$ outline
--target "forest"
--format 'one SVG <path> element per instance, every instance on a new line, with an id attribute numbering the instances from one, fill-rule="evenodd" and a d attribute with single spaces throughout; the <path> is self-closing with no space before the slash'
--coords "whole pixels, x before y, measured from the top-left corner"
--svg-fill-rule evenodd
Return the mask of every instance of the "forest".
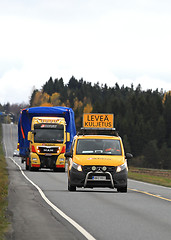
<path id="1" fill-rule="evenodd" d="M 134 88 L 133 84 L 129 87 L 120 86 L 117 82 L 113 87 L 109 87 L 105 84 L 100 85 L 99 83 L 93 84 L 82 79 L 78 80 L 73 75 L 67 84 L 65 84 L 62 78 L 53 80 L 52 77 L 43 85 L 41 89 L 35 89 L 32 93 L 30 100 L 29 107 L 40 106 L 64 106 L 71 107 L 74 111 L 77 130 L 79 130 L 82 125 L 82 119 L 83 113 L 114 113 L 114 124 L 124 143 L 125 151 L 133 154 L 134 158 L 130 161 L 130 165 L 141 167 L 164 169 L 171 169 L 171 91 L 167 92 L 163 92 L 163 90 L 158 91 L 158 88 L 154 91 L 150 90 L 143 91 L 140 84 Z"/>

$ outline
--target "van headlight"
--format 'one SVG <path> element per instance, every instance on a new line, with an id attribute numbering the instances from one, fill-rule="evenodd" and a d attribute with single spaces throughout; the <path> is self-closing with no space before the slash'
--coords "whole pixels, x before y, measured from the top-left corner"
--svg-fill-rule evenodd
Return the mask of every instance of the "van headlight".
<path id="1" fill-rule="evenodd" d="M 72 162 L 72 167 L 77 170 L 81 172 L 82 170 L 82 166 L 74 162 Z"/>
<path id="2" fill-rule="evenodd" d="M 117 173 L 123 171 L 121 170 L 127 169 L 128 171 L 127 162 L 125 162 L 125 163 L 119 166 L 118 165 L 116 171 Z"/>

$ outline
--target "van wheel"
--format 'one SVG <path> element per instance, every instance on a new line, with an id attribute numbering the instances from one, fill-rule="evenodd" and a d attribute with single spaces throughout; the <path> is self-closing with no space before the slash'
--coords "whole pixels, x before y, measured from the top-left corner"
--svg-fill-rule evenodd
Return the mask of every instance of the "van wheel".
<path id="1" fill-rule="evenodd" d="M 76 191 L 76 186 L 70 185 L 69 179 L 68 181 L 68 191 Z"/>
<path id="2" fill-rule="evenodd" d="M 127 191 L 127 185 L 126 187 L 118 188 L 117 187 L 117 192 L 122 192 L 126 193 Z"/>

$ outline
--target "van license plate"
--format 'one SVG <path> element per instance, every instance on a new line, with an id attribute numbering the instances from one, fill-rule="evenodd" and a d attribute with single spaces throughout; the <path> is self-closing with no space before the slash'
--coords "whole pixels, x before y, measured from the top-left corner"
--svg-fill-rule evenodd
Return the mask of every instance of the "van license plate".
<path id="1" fill-rule="evenodd" d="M 95 180 L 106 180 L 106 176 L 93 176 L 92 179 Z"/>

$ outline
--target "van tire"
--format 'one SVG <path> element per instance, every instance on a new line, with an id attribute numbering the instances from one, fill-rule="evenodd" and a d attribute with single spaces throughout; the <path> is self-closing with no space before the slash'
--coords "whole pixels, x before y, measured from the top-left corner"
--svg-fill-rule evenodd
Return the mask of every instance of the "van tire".
<path id="1" fill-rule="evenodd" d="M 76 191 L 76 186 L 71 185 L 68 179 L 68 191 Z"/>
<path id="2" fill-rule="evenodd" d="M 127 186 L 125 187 L 117 188 L 117 192 L 119 192 L 126 193 L 127 191 Z"/>

